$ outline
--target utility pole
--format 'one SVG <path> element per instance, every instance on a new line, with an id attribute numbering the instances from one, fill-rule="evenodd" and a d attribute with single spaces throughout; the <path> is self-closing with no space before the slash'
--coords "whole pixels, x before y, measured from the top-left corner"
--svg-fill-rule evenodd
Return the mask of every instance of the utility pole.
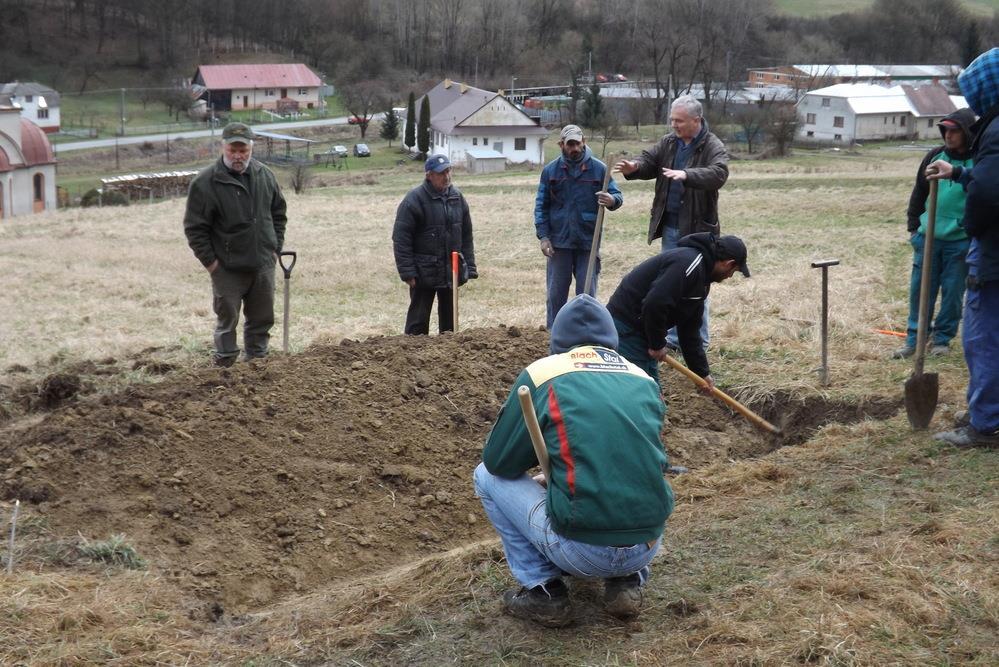
<path id="1" fill-rule="evenodd" d="M 120 130 L 119 134 L 122 136 L 124 135 L 125 113 L 125 88 L 120 88 Z"/>

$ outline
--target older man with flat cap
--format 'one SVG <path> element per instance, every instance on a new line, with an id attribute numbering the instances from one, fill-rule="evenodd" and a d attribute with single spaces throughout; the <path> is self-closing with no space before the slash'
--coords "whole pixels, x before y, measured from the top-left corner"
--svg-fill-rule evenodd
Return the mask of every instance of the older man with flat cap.
<path id="1" fill-rule="evenodd" d="M 199 173 L 190 185 L 183 227 L 189 246 L 210 275 L 213 289 L 213 307 L 216 314 L 213 361 L 216 365 L 231 366 L 239 355 L 236 331 L 241 308 L 245 318 L 243 337 L 245 359 L 266 357 L 274 315 L 275 261 L 283 246 L 287 219 L 286 203 L 274 174 L 264 165 L 252 158 L 254 134 L 246 124 L 230 123 L 222 132 L 222 154 L 216 162 Z"/>
<path id="2" fill-rule="evenodd" d="M 547 289 L 547 314 L 546 325 L 550 329 L 558 312 L 567 300 L 571 282 L 575 279 L 575 295 L 583 294 L 599 205 L 615 211 L 623 204 L 623 196 L 614 181 L 610 180 L 606 191 L 601 187 L 608 167 L 593 155 L 579 126 L 569 124 L 561 130 L 559 144 L 562 154 L 542 170 L 536 198 L 535 215 L 536 234 L 540 242 L 541 251 L 547 259 L 546 285 Z M 594 269 L 590 295 L 595 297 L 600 264 L 598 256 Z"/>
<path id="3" fill-rule="evenodd" d="M 447 156 L 435 153 L 425 161 L 425 181 L 408 193 L 398 207 L 392 235 L 395 262 L 401 280 L 409 286 L 410 300 L 404 331 L 407 335 L 428 335 L 431 310 L 436 296 L 439 332 L 454 331 L 452 295 L 453 283 L 450 258 L 453 251 L 459 252 L 459 285 L 478 277 L 474 254 L 473 233 L 469 207 L 462 194 L 451 182 L 451 164 Z"/>

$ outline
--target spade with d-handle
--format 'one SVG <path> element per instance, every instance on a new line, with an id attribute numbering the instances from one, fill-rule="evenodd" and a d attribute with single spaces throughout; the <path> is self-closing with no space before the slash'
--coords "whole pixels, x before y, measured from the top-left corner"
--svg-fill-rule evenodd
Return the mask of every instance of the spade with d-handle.
<path id="1" fill-rule="evenodd" d="M 297 260 L 297 253 L 294 251 L 282 251 L 279 255 L 279 262 L 284 274 L 284 305 L 283 328 L 283 353 L 288 354 L 289 324 L 290 288 L 290 279 L 292 270 Z M 290 257 L 290 263 L 285 264 L 285 257 Z"/>
<path id="2" fill-rule="evenodd" d="M 914 367 L 913 373 L 905 382 L 904 399 L 908 420 L 913 429 L 922 430 L 928 427 L 936 409 L 939 389 L 939 376 L 935 373 L 924 373 L 924 362 L 929 322 L 929 299 L 932 256 L 937 208 L 938 188 L 938 180 L 930 180 L 930 189 L 926 223 L 920 286 L 918 320 Z"/>

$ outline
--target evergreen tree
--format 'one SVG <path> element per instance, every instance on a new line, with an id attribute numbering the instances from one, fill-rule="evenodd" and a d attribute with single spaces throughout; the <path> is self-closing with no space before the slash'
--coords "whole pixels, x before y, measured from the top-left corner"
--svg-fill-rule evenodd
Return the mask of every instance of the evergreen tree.
<path id="1" fill-rule="evenodd" d="M 412 149 L 416 144 L 416 116 L 415 97 L 413 92 L 409 92 L 407 114 L 404 133 L 404 145 Z"/>
<path id="2" fill-rule="evenodd" d="M 399 119 L 394 109 L 390 107 L 384 114 L 380 134 L 381 138 L 388 141 L 390 148 L 393 141 L 399 138 Z"/>
<path id="3" fill-rule="evenodd" d="M 595 83 L 590 86 L 585 94 L 583 111 L 581 117 L 581 123 L 583 126 L 591 129 L 600 127 L 604 120 L 605 111 L 603 107 L 599 86 Z"/>
<path id="4" fill-rule="evenodd" d="M 422 158 L 426 158 L 430 147 L 430 123 L 431 113 L 429 99 L 425 95 L 422 100 L 418 125 L 417 126 L 417 137 L 418 149 Z"/>

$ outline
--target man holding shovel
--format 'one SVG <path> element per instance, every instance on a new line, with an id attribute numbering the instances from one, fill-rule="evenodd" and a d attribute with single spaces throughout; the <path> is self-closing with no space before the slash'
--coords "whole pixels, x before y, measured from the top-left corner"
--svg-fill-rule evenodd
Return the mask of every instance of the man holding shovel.
<path id="1" fill-rule="evenodd" d="M 971 241 L 967 256 L 968 276 L 962 341 L 969 374 L 967 416 L 952 430 L 939 433 L 933 437 L 959 447 L 999 447 L 999 121 L 999 48 L 992 48 L 975 59 L 957 78 L 962 94 L 979 119 L 971 129 L 975 136 L 971 149 L 974 166 L 966 169 L 943 160 L 932 162 L 927 168 L 927 178 L 939 180 L 949 179 L 963 186 L 967 194 L 962 224 Z"/>
<path id="2" fill-rule="evenodd" d="M 623 203 L 623 196 L 614 181 L 607 177 L 607 166 L 593 155 L 586 143 L 582 130 L 578 125 L 566 125 L 561 131 L 559 145 L 563 154 L 545 166 L 541 174 L 535 205 L 535 224 L 542 254 L 547 258 L 546 286 L 547 290 L 547 315 L 546 326 L 550 329 L 557 314 L 568 298 L 570 284 L 575 276 L 575 294 L 582 294 L 592 245 L 596 242 L 599 253 L 599 239 L 594 239 L 595 224 L 598 217 L 598 205 L 616 211 Z M 599 254 L 595 261 L 589 294 L 596 296 Z M 605 179 L 607 183 L 606 192 L 603 186 Z"/>
<path id="3" fill-rule="evenodd" d="M 650 563 L 659 548 L 665 523 L 673 508 L 673 493 L 662 475 L 668 461 L 659 435 L 665 411 L 657 385 L 646 374 L 615 351 L 618 340 L 609 311 L 587 294 L 574 297 L 560 311 L 551 327 L 550 355 L 535 362 L 521 372 L 488 437 L 481 462 L 473 474 L 476 493 L 502 541 L 506 559 L 521 588 L 503 594 L 504 612 L 556 628 L 572 622 L 568 590 L 562 575 L 605 579 L 604 604 L 607 612 L 623 619 L 638 614 Z M 519 387 L 526 387 L 542 435 L 536 451 L 517 397 Z M 528 473 L 541 458 L 547 459 L 548 479 L 534 480 Z"/>
<path id="4" fill-rule="evenodd" d="M 736 236 L 716 237 L 709 233 L 696 233 L 681 239 L 677 247 L 645 260 L 624 277 L 608 303 L 620 341 L 619 352 L 658 381 L 658 363 L 667 357 L 666 331 L 676 326 L 679 345 L 688 367 L 707 382 L 699 390 L 708 395 L 714 385 L 699 333 L 705 313 L 704 303 L 712 283 L 719 283 L 729 278 L 738 270 L 746 277 L 750 277 L 745 244 Z"/>
<path id="5" fill-rule="evenodd" d="M 451 182 L 451 163 L 445 155 L 434 154 L 425 161 L 425 181 L 409 192 L 398 207 L 392 235 L 395 260 L 400 279 L 410 287 L 410 301 L 404 332 L 408 335 L 425 335 L 429 333 L 429 320 L 435 296 L 438 304 L 438 328 L 440 332 L 454 330 L 452 290 L 471 279 L 478 277 L 474 255 L 472 224 L 468 205 L 462 194 Z M 454 250 L 459 253 L 458 285 L 452 285 L 451 254 Z"/>
<path id="6" fill-rule="evenodd" d="M 932 257 L 925 257 L 924 252 L 928 212 L 929 184 L 925 173 L 927 165 L 937 160 L 944 160 L 955 166 L 972 167 L 970 153 L 972 138 L 970 127 L 975 121 L 975 114 L 965 107 L 949 115 L 937 123 L 945 144 L 928 151 L 920 165 L 907 210 L 907 226 L 913 251 L 913 266 L 910 279 L 909 312 L 905 345 L 893 353 L 893 358 L 908 358 L 914 354 L 916 346 L 922 264 L 925 260 L 931 263 L 928 318 L 932 320 L 936 293 L 940 291 L 940 304 L 932 328 L 932 355 L 947 354 L 950 342 L 957 333 L 961 317 L 967 272 L 965 261 L 970 241 L 960 224 L 964 214 L 965 194 L 960 184 L 945 181 L 939 185 Z"/>
<path id="7" fill-rule="evenodd" d="M 249 127 L 241 123 L 230 123 L 222 131 L 222 155 L 214 164 L 201 171 L 190 184 L 184 221 L 184 228 L 189 246 L 210 275 L 213 289 L 213 304 L 217 319 L 214 335 L 214 362 L 220 366 L 231 366 L 238 357 L 236 330 L 241 308 L 245 319 L 243 337 L 245 358 L 266 357 L 274 317 L 275 263 L 283 245 L 287 220 L 285 200 L 273 172 L 252 157 L 254 134 Z"/>

